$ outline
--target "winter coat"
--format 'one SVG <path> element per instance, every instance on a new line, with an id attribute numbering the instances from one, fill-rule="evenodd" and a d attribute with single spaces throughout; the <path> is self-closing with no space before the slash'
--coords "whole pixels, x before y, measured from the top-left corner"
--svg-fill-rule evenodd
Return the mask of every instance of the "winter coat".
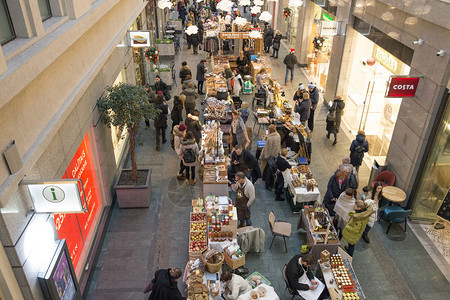
<path id="1" fill-rule="evenodd" d="M 303 95 L 305 92 L 309 92 L 305 89 L 301 89 L 299 93 L 299 90 L 298 90 L 294 93 L 293 100 L 294 102 L 300 100 L 298 99 L 303 99 Z"/>
<path id="2" fill-rule="evenodd" d="M 250 112 L 248 108 L 242 108 L 241 110 L 240 108 L 241 117 L 243 120 L 246 125 L 246 123 L 250 114 Z"/>
<path id="3" fill-rule="evenodd" d="M 246 142 L 245 133 L 247 129 L 246 130 L 246 126 L 242 118 L 240 116 L 238 120 L 233 119 L 232 124 L 232 134 L 233 132 L 236 136 L 237 143 L 240 145 L 245 146 Z"/>
<path id="4" fill-rule="evenodd" d="M 197 66 L 197 70 L 196 79 L 198 81 L 205 81 L 205 78 L 206 68 L 204 64 L 205 63 L 200 62 Z"/>
<path id="5" fill-rule="evenodd" d="M 246 74 L 246 67 L 248 63 L 248 60 L 246 56 L 244 55 L 242 60 L 240 57 L 237 58 L 236 63 L 240 73 L 242 74 Z"/>
<path id="6" fill-rule="evenodd" d="M 181 141 L 180 156 L 180 157 L 183 161 L 184 166 L 189 167 L 197 166 L 198 160 L 199 149 L 195 139 L 187 139 L 189 140 L 184 139 Z M 192 149 L 195 154 L 197 158 L 198 159 L 194 162 L 190 163 L 185 162 L 184 158 L 184 154 L 186 150 L 187 149 Z"/>
<path id="7" fill-rule="evenodd" d="M 182 89 L 183 91 L 187 89 L 188 88 L 188 84 L 191 82 L 193 83 L 194 87 L 194 89 L 197 89 L 197 85 L 194 83 L 193 79 L 187 79 L 189 80 L 185 80 L 182 85 Z"/>
<path id="8" fill-rule="evenodd" d="M 327 118 L 326 123 L 326 128 L 327 132 L 332 133 L 338 133 L 340 128 L 342 112 L 346 104 L 342 101 L 344 100 L 336 99 L 335 99 L 332 106 L 330 107 L 329 112 L 331 113 L 335 112 L 335 119 L 330 121 Z"/>
<path id="9" fill-rule="evenodd" d="M 367 199 L 366 201 L 365 199 L 365 204 L 370 205 L 372 208 L 372 213 L 369 218 L 368 226 L 373 227 L 373 226 L 376 220 L 377 222 L 378 216 L 378 202 L 372 199 Z"/>
<path id="10" fill-rule="evenodd" d="M 268 158 L 266 166 L 263 171 L 263 176 L 262 178 L 265 183 L 266 188 L 272 189 L 271 188 L 273 187 L 274 183 L 276 170 L 277 170 L 275 157 L 272 156 Z"/>
<path id="11" fill-rule="evenodd" d="M 239 73 L 236 77 L 235 75 L 234 81 L 233 92 L 234 96 L 239 96 L 239 94 L 241 90 L 243 81 L 241 76 Z"/>
<path id="12" fill-rule="evenodd" d="M 269 159 L 270 156 L 277 157 L 279 154 L 281 150 L 281 138 L 278 132 L 274 132 L 270 133 L 267 135 L 265 147 L 262 149 L 260 158 L 265 160 Z"/>
<path id="13" fill-rule="evenodd" d="M 161 79 L 157 84 L 155 81 L 155 92 L 157 93 L 158 91 L 162 91 L 165 96 L 168 91 L 168 87 L 166 83 L 164 83 Z"/>
<path id="14" fill-rule="evenodd" d="M 167 126 L 167 119 L 168 109 L 168 105 L 161 102 L 159 102 L 155 104 L 155 107 L 162 111 L 161 112 L 155 119 L 154 122 L 154 127 L 157 128 L 166 128 Z"/>
<path id="15" fill-rule="evenodd" d="M 192 132 L 197 143 L 199 143 L 201 138 L 201 130 L 202 130 L 201 126 L 199 122 L 199 118 L 190 114 L 189 113 L 185 122 L 187 128 L 186 130 Z"/>
<path id="16" fill-rule="evenodd" d="M 198 33 L 194 34 L 191 34 L 190 37 L 190 43 L 194 46 L 198 46 L 200 42 L 200 40 L 198 34 Z"/>
<path id="17" fill-rule="evenodd" d="M 315 110 L 318 104 L 319 100 L 319 92 L 317 88 L 318 87 L 314 87 L 312 93 L 311 91 L 309 92 L 311 104 L 311 110 Z"/>
<path id="18" fill-rule="evenodd" d="M 171 269 L 160 269 L 155 272 L 155 278 L 152 280 L 155 280 L 154 285 L 148 300 L 185 300 L 186 298 L 182 296 L 178 288 L 177 283 L 171 280 L 169 271 Z"/>
<path id="19" fill-rule="evenodd" d="M 174 140 L 174 149 L 178 156 L 179 155 L 181 154 L 181 142 L 183 138 L 183 131 L 182 133 L 179 129 L 179 125 L 175 125 L 173 130 Z"/>
<path id="20" fill-rule="evenodd" d="M 364 154 L 364 152 L 368 152 L 369 150 L 369 145 L 367 141 L 365 139 L 365 135 L 359 134 L 358 134 L 356 138 L 352 143 L 350 149 L 350 154 L 351 164 L 356 167 L 361 165 L 363 160 Z M 361 146 L 364 150 L 362 153 L 357 151 L 357 146 Z"/>
<path id="21" fill-rule="evenodd" d="M 295 112 L 299 113 L 300 115 L 300 120 L 301 122 L 305 122 L 309 119 L 311 103 L 309 99 L 305 100 L 301 101 L 303 102 L 298 102 L 298 103 L 295 107 Z"/>
<path id="22" fill-rule="evenodd" d="M 191 75 L 192 76 L 191 70 L 190 70 L 189 66 L 185 65 L 187 66 L 182 66 L 180 67 L 179 76 L 180 77 L 182 82 L 184 82 L 185 79 L 187 75 Z"/>
<path id="23" fill-rule="evenodd" d="M 348 214 L 348 213 L 354 209 L 354 205 L 356 200 L 355 198 L 348 199 L 345 192 L 341 193 L 341 194 L 336 202 L 334 209 L 337 216 L 338 215 L 340 220 L 341 218 L 345 223 L 345 224 L 349 222 L 350 218 Z"/>
<path id="24" fill-rule="evenodd" d="M 249 151 L 244 149 L 245 150 L 242 150 L 241 156 L 238 156 L 236 152 L 237 151 L 233 151 L 231 155 L 231 163 L 230 163 L 233 167 L 235 161 L 239 161 L 243 155 L 243 160 L 244 160 L 247 166 L 250 170 L 255 170 L 253 169 L 259 168 L 258 163 L 254 155 Z"/>
<path id="25" fill-rule="evenodd" d="M 333 216 L 335 215 L 334 209 L 336 202 L 335 202 L 330 199 L 336 198 L 337 199 L 348 187 L 348 177 L 344 179 L 340 186 L 339 183 L 336 177 L 336 175 L 332 175 L 330 179 L 327 186 L 327 190 L 323 202 L 329 211 L 330 215 Z"/>
<path id="26" fill-rule="evenodd" d="M 354 245 L 356 244 L 362 235 L 369 221 L 369 218 L 372 213 L 372 206 L 365 204 L 365 209 L 361 211 L 352 211 L 348 214 L 351 218 L 349 222 L 345 227 L 343 231 L 343 237 L 349 244 Z"/>
<path id="27" fill-rule="evenodd" d="M 273 49 L 278 50 L 280 49 L 280 45 L 282 37 L 282 35 L 280 34 L 276 34 L 274 38 L 273 39 Z"/>
<path id="28" fill-rule="evenodd" d="M 299 290 L 309 290 L 309 286 L 307 284 L 303 284 L 298 282 L 299 278 L 302 277 L 305 271 L 308 278 L 308 279 L 313 280 L 314 276 L 310 268 L 308 267 L 302 267 L 299 263 L 299 258 L 303 256 L 302 254 L 298 254 L 300 255 L 295 255 L 288 263 L 285 271 L 286 277 L 289 283 L 289 287 L 294 291 Z"/>
<path id="29" fill-rule="evenodd" d="M 182 117 L 183 105 L 182 101 L 178 99 L 179 100 L 174 100 L 174 104 L 171 113 L 171 119 L 173 123 L 178 124 L 182 121 Z"/>
<path id="30" fill-rule="evenodd" d="M 232 274 L 232 278 L 230 282 L 228 283 L 227 288 L 230 292 L 230 294 L 227 294 L 227 299 L 232 300 L 236 300 L 239 296 L 248 292 L 252 290 L 252 288 L 248 281 L 246 280 L 242 277 L 238 275 L 234 274 Z"/>
<path id="31" fill-rule="evenodd" d="M 195 109 L 196 104 L 198 96 L 198 94 L 196 90 L 188 87 L 180 94 L 182 94 L 186 96 L 185 102 L 184 104 L 186 109 Z"/>
<path id="32" fill-rule="evenodd" d="M 291 53 L 287 55 L 286 56 L 283 62 L 289 70 L 294 70 L 295 67 L 298 63 L 297 57 L 292 53 Z"/>
<path id="33" fill-rule="evenodd" d="M 272 46 L 272 41 L 274 37 L 274 30 L 271 28 L 269 28 L 264 34 L 264 47 L 268 47 Z"/>
<path id="34" fill-rule="evenodd" d="M 187 13 L 185 6 L 181 6 L 180 5 L 178 13 L 180 18 L 180 19 L 184 21 Z"/>
<path id="35" fill-rule="evenodd" d="M 154 103 L 156 99 L 156 96 L 155 92 L 151 89 L 150 88 L 147 92 L 147 95 L 149 103 Z"/>
<path id="36" fill-rule="evenodd" d="M 277 189 L 282 189 L 286 187 L 287 185 L 287 181 L 286 183 L 284 177 L 283 172 L 287 169 L 291 169 L 292 166 L 289 163 L 285 158 L 279 155 L 276 160 L 277 172 L 276 183 L 275 185 Z"/>

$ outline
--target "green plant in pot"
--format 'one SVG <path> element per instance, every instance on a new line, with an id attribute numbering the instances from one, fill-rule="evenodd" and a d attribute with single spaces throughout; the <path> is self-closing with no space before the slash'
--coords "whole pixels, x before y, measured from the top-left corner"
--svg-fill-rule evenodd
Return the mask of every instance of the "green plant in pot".
<path id="1" fill-rule="evenodd" d="M 129 143 L 131 166 L 131 173 L 130 180 L 124 184 L 127 186 L 142 185 L 138 180 L 138 169 L 135 150 L 136 146 L 136 137 L 141 123 L 143 119 L 153 119 L 161 112 L 153 104 L 149 103 L 147 93 L 144 87 L 134 85 L 126 83 L 120 83 L 106 88 L 108 93 L 105 97 L 98 99 L 97 103 L 100 112 L 103 123 L 110 127 L 112 126 L 119 127 L 121 132 L 125 127 L 129 134 Z M 143 202 L 135 206 L 129 203 L 125 203 L 121 206 L 117 185 L 121 180 L 126 170 L 123 171 L 116 184 L 116 190 L 120 207 L 141 207 L 148 202 L 147 199 L 142 200 Z M 143 170 L 149 173 L 151 170 Z M 147 177 L 147 184 L 149 180 Z"/>

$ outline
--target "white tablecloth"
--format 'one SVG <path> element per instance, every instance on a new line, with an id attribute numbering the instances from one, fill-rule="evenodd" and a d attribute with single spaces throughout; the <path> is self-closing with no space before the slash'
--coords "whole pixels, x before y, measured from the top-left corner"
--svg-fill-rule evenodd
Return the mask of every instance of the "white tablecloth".
<path id="1" fill-rule="evenodd" d="M 291 192 L 294 196 L 293 197 L 294 204 L 299 203 L 306 202 L 310 202 L 317 201 L 318 203 L 322 203 L 322 199 L 318 187 L 314 187 L 314 191 L 310 191 L 308 192 L 306 188 L 300 187 L 294 187 L 290 182 L 289 187 Z"/>
<path id="2" fill-rule="evenodd" d="M 274 288 L 265 284 L 261 284 L 260 286 L 264 287 L 267 291 L 266 296 L 262 297 L 258 298 L 260 299 L 265 300 L 280 300 L 280 299 L 276 293 L 275 294 Z M 250 300 L 250 292 L 248 292 L 244 294 L 240 296 L 239 296 L 237 300 Z M 258 289 L 256 288 L 251 291 L 255 291 Z"/>

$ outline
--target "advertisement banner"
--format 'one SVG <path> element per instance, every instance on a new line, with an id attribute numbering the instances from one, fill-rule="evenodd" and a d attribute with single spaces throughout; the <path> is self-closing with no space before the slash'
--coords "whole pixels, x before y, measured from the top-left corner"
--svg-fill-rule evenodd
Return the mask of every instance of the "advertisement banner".
<path id="1" fill-rule="evenodd" d="M 150 47 L 150 32 L 148 31 L 129 31 L 130 41 L 130 46 L 135 48 Z"/>
<path id="2" fill-rule="evenodd" d="M 385 97 L 394 98 L 416 97 L 415 96 L 420 77 L 404 76 L 391 76 L 389 84 L 387 88 L 386 95 Z"/>

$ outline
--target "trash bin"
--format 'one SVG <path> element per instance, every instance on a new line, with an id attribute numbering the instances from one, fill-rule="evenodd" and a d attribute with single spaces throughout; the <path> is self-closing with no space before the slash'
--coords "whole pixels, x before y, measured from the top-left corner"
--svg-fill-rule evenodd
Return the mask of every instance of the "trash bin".
<path id="1" fill-rule="evenodd" d="M 375 179 L 377 175 L 381 172 L 385 170 L 387 170 L 388 164 L 385 159 L 374 159 L 373 166 L 371 170 L 369 178 L 368 185 L 370 187 L 372 183 Z"/>

